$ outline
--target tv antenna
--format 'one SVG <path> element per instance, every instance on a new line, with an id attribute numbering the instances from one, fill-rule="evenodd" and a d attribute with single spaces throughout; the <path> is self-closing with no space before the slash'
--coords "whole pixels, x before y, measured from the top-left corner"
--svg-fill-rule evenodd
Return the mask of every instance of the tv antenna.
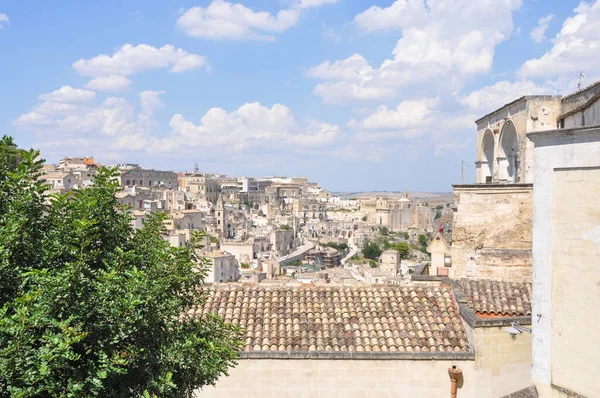
<path id="1" fill-rule="evenodd" d="M 578 83 L 577 88 L 578 86 L 578 91 L 582 90 L 581 89 L 582 78 L 585 79 L 586 77 L 580 70 L 578 77 Z"/>
<path id="2" fill-rule="evenodd" d="M 198 173 L 199 169 L 199 167 L 198 163 L 194 163 L 194 173 Z"/>

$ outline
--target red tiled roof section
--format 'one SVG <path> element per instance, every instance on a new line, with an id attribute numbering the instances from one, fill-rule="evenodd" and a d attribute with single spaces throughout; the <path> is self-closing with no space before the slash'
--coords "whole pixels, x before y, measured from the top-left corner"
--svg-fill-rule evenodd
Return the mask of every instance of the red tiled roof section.
<path id="1" fill-rule="evenodd" d="M 502 316 L 526 316 L 531 315 L 531 283 L 519 283 L 484 280 L 461 279 L 459 282 L 468 298 L 468 305 L 476 314 L 480 314 Z"/>
<path id="2" fill-rule="evenodd" d="M 196 316 L 212 313 L 217 314 L 226 321 L 244 328 L 245 351 L 312 351 L 331 352 L 342 351 L 365 352 L 468 352 L 469 348 L 464 328 L 450 289 L 445 287 L 381 287 L 377 286 L 361 287 L 270 287 L 248 286 L 213 286 L 203 307 L 195 310 Z"/>

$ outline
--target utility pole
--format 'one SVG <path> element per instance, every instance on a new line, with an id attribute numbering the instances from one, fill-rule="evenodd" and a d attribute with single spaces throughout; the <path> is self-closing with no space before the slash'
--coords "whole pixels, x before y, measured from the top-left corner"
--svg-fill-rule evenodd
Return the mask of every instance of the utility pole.
<path id="1" fill-rule="evenodd" d="M 578 77 L 578 83 L 577 88 L 578 86 L 578 91 L 580 91 L 581 90 L 581 86 L 582 78 L 585 78 L 585 76 L 580 70 Z"/>

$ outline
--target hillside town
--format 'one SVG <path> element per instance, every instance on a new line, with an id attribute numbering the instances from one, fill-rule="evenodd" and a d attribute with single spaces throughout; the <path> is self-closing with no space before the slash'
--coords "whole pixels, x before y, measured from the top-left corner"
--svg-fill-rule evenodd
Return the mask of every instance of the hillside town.
<path id="1" fill-rule="evenodd" d="M 246 396 L 250 388 L 260 396 L 270 391 L 269 380 L 275 378 L 282 383 L 276 391 L 301 392 L 310 384 L 313 391 L 325 391 L 332 382 L 342 382 L 349 391 L 360 391 L 374 379 L 383 397 L 392 385 L 420 396 L 437 396 L 449 388 L 455 392 L 464 375 L 473 380 L 461 388 L 461 397 L 596 396 L 594 354 L 572 342 L 589 340 L 590 314 L 597 310 L 583 289 L 570 289 L 583 284 L 580 278 L 586 268 L 600 257 L 598 241 L 587 236 L 600 225 L 593 202 L 584 198 L 598 189 L 600 158 L 600 81 L 569 96 L 525 95 L 477 119 L 476 183 L 455 185 L 451 202 L 441 196 L 418 200 L 406 192 L 368 197 L 340 197 L 304 177 L 236 177 L 198 172 L 176 172 L 145 169 L 136 164 L 101 165 L 118 170 L 119 201 L 135 229 L 143 228 L 145 220 L 158 212 L 165 214 L 163 238 L 175 247 L 191 246 L 193 236 L 200 236 L 199 255 L 206 260 L 209 299 L 189 313 L 201 317 L 213 313 L 243 328 L 245 337 L 239 369 L 199 396 Z M 44 166 L 42 176 L 52 192 L 61 193 L 91 185 L 100 166 L 92 157 L 72 157 Z M 315 375 L 318 370 L 336 373 L 335 378 Z M 432 373 L 443 373 L 448 367 L 448 377 L 432 377 Z M 396 371 L 411 375 L 398 382 Z M 277 361 L 290 360 L 288 368 Z"/>
<path id="2" fill-rule="evenodd" d="M 337 196 L 304 177 L 232 177 L 195 171 L 179 172 L 145 169 L 136 164 L 98 165 L 91 156 L 62 158 L 58 164 L 45 164 L 42 179 L 49 183 L 51 193 L 64 193 L 70 190 L 91 185 L 100 167 L 118 169 L 118 183 L 122 189 L 118 194 L 118 200 L 131 215 L 134 228 L 141 228 L 146 218 L 157 211 L 166 214 L 164 239 L 177 248 L 189 245 L 194 232 L 202 234 L 203 242 L 199 253 L 211 261 L 206 283 L 321 284 L 336 283 L 350 284 L 409 283 L 412 272 L 423 271 L 429 257 L 425 244 L 434 230 L 450 231 L 450 224 L 444 221 L 453 210 L 443 196 L 426 201 L 414 199 L 406 192 L 385 196 L 349 198 Z M 373 247 L 367 258 L 362 252 L 365 247 Z M 402 256 L 394 249 L 398 244 L 402 247 Z"/>

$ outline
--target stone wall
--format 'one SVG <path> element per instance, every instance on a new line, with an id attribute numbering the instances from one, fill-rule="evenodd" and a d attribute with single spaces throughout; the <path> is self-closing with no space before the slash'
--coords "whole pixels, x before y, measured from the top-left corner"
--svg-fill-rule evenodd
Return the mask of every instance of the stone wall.
<path id="1" fill-rule="evenodd" d="M 199 398 L 222 397 L 328 397 L 406 397 L 435 398 L 449 396 L 450 390 L 449 368 L 455 365 L 463 370 L 463 382 L 458 391 L 458 396 L 462 398 L 496 398 L 530 386 L 531 341 L 529 335 L 518 335 L 515 341 L 500 327 L 476 328 L 473 332 L 477 350 L 475 359 L 439 360 L 424 359 L 377 359 L 377 354 L 371 359 L 242 359 L 236 368 L 230 370 L 230 375 L 218 381 L 216 387 L 208 387 L 196 393 Z"/>
<path id="2" fill-rule="evenodd" d="M 474 185 L 454 185 L 454 198 L 455 212 L 453 217 L 452 238 L 452 266 L 449 271 L 450 277 L 457 278 L 469 277 L 513 281 L 531 281 L 532 277 L 531 271 L 532 225 L 533 212 L 532 207 L 532 192 L 533 188 L 531 184 L 478 184 Z"/>
<path id="3" fill-rule="evenodd" d="M 600 390 L 600 363 L 597 359 L 596 349 L 600 343 L 600 335 L 597 331 L 597 320 L 600 313 L 600 295 L 591 292 L 597 292 L 600 270 L 597 265 L 600 254 L 600 215 L 597 205 L 600 195 L 600 127 L 592 128 L 556 130 L 528 135 L 535 144 L 536 167 L 535 172 L 533 249 L 534 263 L 532 312 L 537 319 L 533 330 L 532 357 L 532 379 L 541 397 L 554 397 L 581 396 L 594 397 Z"/>

